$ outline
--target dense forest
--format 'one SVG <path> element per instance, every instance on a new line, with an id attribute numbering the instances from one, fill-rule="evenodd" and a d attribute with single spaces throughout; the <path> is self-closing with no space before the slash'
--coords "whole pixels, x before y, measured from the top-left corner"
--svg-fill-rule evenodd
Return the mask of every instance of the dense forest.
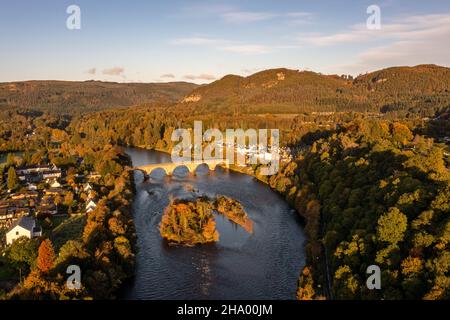
<path id="1" fill-rule="evenodd" d="M 337 299 L 448 299 L 450 286 L 449 270 L 450 256 L 448 245 L 450 238 L 450 172 L 444 160 L 444 146 L 435 144 L 432 139 L 414 133 L 406 126 L 398 122 L 370 121 L 350 122 L 339 130 L 330 133 L 328 137 L 315 140 L 310 149 L 267 181 L 273 188 L 283 194 L 305 220 L 309 242 L 308 246 L 309 264 L 301 277 L 298 298 L 303 299 L 318 298 L 322 295 Z M 375 264 L 381 267 L 383 290 L 368 290 L 365 284 L 367 266 Z"/>
<path id="2" fill-rule="evenodd" d="M 0 83 L 0 107 L 12 107 L 14 108 L 40 110 L 70 114 L 82 112 L 86 112 L 114 107 L 123 107 L 146 103 L 159 102 L 174 102 L 178 101 L 195 88 L 197 85 L 185 82 L 161 83 L 121 83 L 94 81 L 77 82 L 59 81 L 29 81 L 25 82 Z"/>

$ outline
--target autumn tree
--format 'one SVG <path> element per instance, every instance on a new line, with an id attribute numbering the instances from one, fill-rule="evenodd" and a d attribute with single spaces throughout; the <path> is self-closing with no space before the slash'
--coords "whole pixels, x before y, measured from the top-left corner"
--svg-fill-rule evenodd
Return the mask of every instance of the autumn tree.
<path id="1" fill-rule="evenodd" d="M 414 257 L 408 257 L 407 259 L 403 260 L 402 265 L 402 273 L 407 276 L 417 274 L 422 270 L 422 264 L 423 264 L 420 258 Z"/>
<path id="2" fill-rule="evenodd" d="M 64 200 L 63 204 L 68 208 L 70 214 L 72 212 L 72 208 L 74 205 L 74 197 L 73 193 L 69 191 L 70 192 L 67 192 L 64 198 Z"/>
<path id="3" fill-rule="evenodd" d="M 399 145 L 403 145 L 407 143 L 408 141 L 412 140 L 413 136 L 411 132 L 407 126 L 397 122 L 395 122 L 392 126 L 392 133 L 394 142 L 398 143 Z"/>
<path id="4" fill-rule="evenodd" d="M 315 294 L 313 278 L 309 267 L 306 266 L 303 270 L 301 275 L 299 279 L 297 294 L 297 299 L 300 300 L 310 300 L 314 299 Z"/>
<path id="5" fill-rule="evenodd" d="M 55 254 L 52 243 L 49 239 L 45 239 L 41 244 L 38 251 L 37 266 L 39 270 L 43 273 L 47 273 L 54 265 L 55 258 Z"/>
<path id="6" fill-rule="evenodd" d="M 108 220 L 108 222 L 109 230 L 115 235 L 122 235 L 126 233 L 126 227 L 122 221 L 118 218 L 117 217 L 113 217 Z"/>
<path id="7" fill-rule="evenodd" d="M 397 208 L 393 207 L 386 213 L 381 216 L 378 220 L 378 225 L 377 230 L 378 236 L 380 240 L 394 244 L 402 241 L 404 237 L 404 234 L 407 228 L 407 217 Z"/>
<path id="8" fill-rule="evenodd" d="M 333 286 L 333 290 L 337 299 L 353 299 L 357 296 L 360 286 L 359 282 L 357 278 L 351 269 L 348 265 L 341 265 L 336 271 L 334 277 Z"/>

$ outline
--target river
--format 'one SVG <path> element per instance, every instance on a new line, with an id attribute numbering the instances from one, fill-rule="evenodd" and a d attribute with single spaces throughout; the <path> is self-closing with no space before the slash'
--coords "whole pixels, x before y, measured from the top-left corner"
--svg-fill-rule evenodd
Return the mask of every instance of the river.
<path id="1" fill-rule="evenodd" d="M 125 289 L 123 294 L 126 299 L 295 299 L 297 280 L 301 270 L 305 263 L 305 238 L 300 220 L 296 212 L 285 202 L 283 198 L 264 184 L 249 176 L 219 168 L 212 172 L 201 166 L 193 176 L 181 168 L 176 170 L 173 176 L 169 177 L 157 171 L 152 174 L 149 180 L 144 181 L 142 172 L 135 172 L 136 195 L 132 207 L 132 212 L 136 226 L 138 250 L 136 258 L 136 267 L 134 280 Z M 252 235 L 220 216 L 216 216 L 217 229 L 221 235 L 218 243 L 193 247 L 171 246 L 160 236 L 159 229 L 162 213 L 172 197 L 190 198 L 202 194 L 213 196 L 219 194 L 231 197 L 241 202 L 249 216 L 254 221 L 254 231 Z M 160 152 L 128 147 L 126 151 L 131 158 L 134 166 L 155 163 L 170 162 L 170 155 Z"/>

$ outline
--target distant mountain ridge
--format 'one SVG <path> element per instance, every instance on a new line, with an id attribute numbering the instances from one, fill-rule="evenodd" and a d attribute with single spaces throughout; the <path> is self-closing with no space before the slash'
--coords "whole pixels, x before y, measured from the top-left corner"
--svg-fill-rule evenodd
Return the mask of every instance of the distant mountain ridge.
<path id="1" fill-rule="evenodd" d="M 184 108 L 192 108 L 198 111 L 221 112 L 281 112 L 336 111 L 392 111 L 421 112 L 428 113 L 450 105 L 450 68 L 433 65 L 419 65 L 414 67 L 393 67 L 358 76 L 354 79 L 348 76 L 326 75 L 309 71 L 300 71 L 281 68 L 262 71 L 247 77 L 228 75 L 210 84 L 196 88 L 181 101 Z"/>
<path id="2" fill-rule="evenodd" d="M 178 101 L 198 86 L 192 83 L 182 82 L 156 83 L 123 83 L 92 81 L 77 82 L 67 81 L 26 81 L 24 82 L 18 82 L 0 83 L 0 107 L 10 107 L 39 109 L 48 109 L 52 110 L 64 108 L 77 108 L 84 109 L 91 108 L 98 109 L 114 107 L 122 107 L 154 102 L 164 102 L 173 103 Z"/>
<path id="3" fill-rule="evenodd" d="M 450 106 L 450 68 L 430 64 L 411 67 L 392 67 L 361 75 L 355 78 L 348 76 L 326 75 L 310 71 L 301 71 L 282 68 L 265 70 L 246 77 L 235 75 L 228 75 L 209 84 L 201 85 L 184 82 L 154 83 L 121 83 L 92 81 L 78 82 L 56 81 L 35 81 L 0 83 L 0 107 L 8 107 L 65 112 L 80 112 L 119 107 L 125 107 L 152 103 L 170 106 L 172 112 L 185 111 L 195 114 L 216 113 L 224 114 L 261 113 L 345 112 L 351 111 L 390 112 L 412 113 L 428 116 Z"/>

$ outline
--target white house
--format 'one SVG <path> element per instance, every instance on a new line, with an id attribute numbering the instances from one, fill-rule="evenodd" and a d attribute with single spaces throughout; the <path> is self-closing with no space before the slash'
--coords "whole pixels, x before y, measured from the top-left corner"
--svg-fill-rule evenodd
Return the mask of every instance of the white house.
<path id="1" fill-rule="evenodd" d="M 89 184 L 91 183 L 87 183 L 84 188 L 84 191 L 87 192 L 91 191 L 93 189 L 91 185 Z"/>
<path id="2" fill-rule="evenodd" d="M 51 167 L 47 165 L 40 165 L 36 166 L 29 166 L 17 169 L 16 171 L 17 175 L 25 175 L 35 173 L 42 173 L 42 172 L 51 170 Z"/>
<path id="3" fill-rule="evenodd" d="M 92 211 L 97 207 L 96 203 L 92 200 L 91 200 L 87 203 L 86 208 L 86 212 L 88 213 Z"/>
<path id="4" fill-rule="evenodd" d="M 50 185 L 51 188 L 57 188 L 61 187 L 61 184 L 55 179 Z"/>
<path id="5" fill-rule="evenodd" d="M 37 190 L 37 188 L 36 184 L 28 184 L 28 190 Z"/>
<path id="6" fill-rule="evenodd" d="M 6 243 L 9 245 L 13 243 L 13 241 L 21 237 L 26 237 L 30 239 L 32 238 L 41 236 L 42 232 L 41 228 L 36 226 L 36 222 L 34 218 L 30 217 L 22 217 L 13 224 L 8 230 L 6 234 Z"/>
<path id="7" fill-rule="evenodd" d="M 62 174 L 61 170 L 53 170 L 51 171 L 44 171 L 42 175 L 44 179 L 56 178 L 60 178 L 62 175 Z"/>

